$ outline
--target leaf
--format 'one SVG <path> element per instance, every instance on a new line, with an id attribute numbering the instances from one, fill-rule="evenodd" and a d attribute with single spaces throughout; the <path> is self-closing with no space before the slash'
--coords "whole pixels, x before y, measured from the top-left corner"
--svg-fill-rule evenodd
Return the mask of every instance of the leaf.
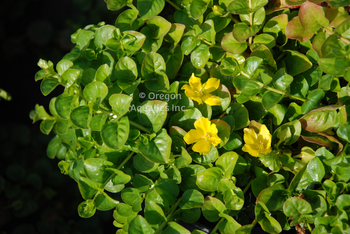
<path id="1" fill-rule="evenodd" d="M 257 202 L 256 206 L 255 207 L 255 212 L 256 218 L 258 222 L 261 226 L 263 230 L 269 233 L 278 233 L 282 232 L 282 228 L 278 221 L 270 215 L 269 209 L 261 202 Z"/>
<path id="2" fill-rule="evenodd" d="M 169 122 L 169 126 L 177 126 L 187 131 L 191 130 L 189 129 L 194 129 L 194 122 L 202 116 L 201 112 L 196 108 L 191 108 L 193 109 L 187 109 L 183 111 L 180 111 L 173 116 L 170 120 Z"/>
<path id="3" fill-rule="evenodd" d="M 310 159 L 312 160 L 308 163 L 306 171 L 306 175 L 309 181 L 312 182 L 321 183 L 322 180 L 325 175 L 325 169 L 322 162 L 321 161 L 318 157 L 314 157 L 316 158 Z"/>
<path id="4" fill-rule="evenodd" d="M 71 96 L 67 94 L 63 93 L 64 94 L 59 95 L 56 100 L 55 103 L 56 110 L 59 116 L 65 119 L 68 119 L 70 114 L 73 103 L 74 96 Z"/>
<path id="5" fill-rule="evenodd" d="M 202 211 L 205 218 L 210 222 L 215 222 L 219 220 L 220 219 L 219 215 L 220 213 L 224 213 L 226 210 L 226 208 L 224 204 L 218 199 L 214 197 L 209 196 L 205 198 L 204 204 L 202 207 Z"/>
<path id="6" fill-rule="evenodd" d="M 190 231 L 185 228 L 176 222 L 169 222 L 167 228 L 166 227 L 163 231 L 164 233 L 175 234 L 190 234 Z"/>
<path id="7" fill-rule="evenodd" d="M 108 87 L 103 82 L 99 81 L 95 81 L 91 83 L 90 83 L 84 88 L 83 93 L 84 97 L 89 101 L 94 101 L 99 100 L 100 102 L 107 96 L 108 92 Z"/>
<path id="8" fill-rule="evenodd" d="M 189 189 L 184 192 L 182 196 L 182 200 L 180 201 L 179 205 L 181 209 L 190 209 L 199 207 L 199 208 L 203 206 L 204 202 L 204 197 L 202 193 L 197 190 L 193 189 Z"/>
<path id="9" fill-rule="evenodd" d="M 152 38 L 157 39 L 158 39 L 165 36 L 169 31 L 171 27 L 172 26 L 170 22 L 167 21 L 167 20 L 160 16 L 154 16 L 147 21 L 147 25 L 153 30 L 152 34 Z"/>
<path id="10" fill-rule="evenodd" d="M 139 11 L 134 7 L 130 8 L 132 9 L 128 9 L 122 12 L 121 12 L 116 20 L 115 26 L 121 30 L 119 31 L 135 30 L 135 31 L 139 29 L 144 23 L 146 21 L 142 20 L 144 19 L 138 18 L 137 19 Z"/>
<path id="11" fill-rule="evenodd" d="M 197 175 L 197 179 L 196 183 L 199 188 L 205 191 L 216 191 L 218 187 L 218 185 L 220 181 L 223 177 L 223 172 L 220 168 L 214 167 L 212 168 L 206 169 L 205 171 L 201 172 Z"/>
<path id="12" fill-rule="evenodd" d="M 145 217 L 149 224 L 154 225 L 158 224 L 164 221 L 166 221 L 166 218 L 164 213 L 160 206 L 158 205 L 153 201 L 150 201 L 146 204 L 144 212 Z"/>
<path id="13" fill-rule="evenodd" d="M 153 17 L 158 15 L 163 9 L 165 5 L 165 0 L 138 0 L 137 3 L 137 9 L 139 10 L 139 14 L 142 19 L 145 20 L 146 20 Z"/>
<path id="14" fill-rule="evenodd" d="M 221 233 L 225 234 L 236 233 L 237 229 L 241 227 L 241 225 L 234 219 L 229 215 L 222 213 L 220 213 L 219 216 L 225 219 L 223 220 L 225 221 L 220 222 L 218 228 Z"/>
<path id="15" fill-rule="evenodd" d="M 130 3 L 130 1 L 128 0 L 108 0 L 106 1 L 107 3 L 107 8 L 110 10 L 115 11 L 120 9 Z"/>
<path id="16" fill-rule="evenodd" d="M 314 34 L 314 32 L 310 32 L 306 30 L 303 28 L 298 16 L 296 16 L 290 21 L 288 23 L 285 30 L 285 34 L 289 39 L 293 39 L 297 40 L 301 42 L 305 42 L 310 40 Z"/>
<path id="17" fill-rule="evenodd" d="M 262 190 L 257 199 L 258 202 L 261 202 L 265 204 L 268 209 L 272 211 L 281 209 L 286 199 L 284 194 L 285 190 L 284 186 L 280 183 L 278 183 L 274 185 L 263 190 Z"/>
<path id="18" fill-rule="evenodd" d="M 288 16 L 285 14 L 281 14 L 270 19 L 265 25 L 263 29 L 263 32 L 272 35 L 275 39 L 276 37 L 276 42 L 279 44 L 283 44 L 285 43 L 287 39 L 285 34 L 285 30 L 288 23 Z"/>
<path id="19" fill-rule="evenodd" d="M 138 74 L 137 66 L 134 60 L 128 57 L 123 57 L 119 59 L 115 67 L 115 69 L 114 71 L 118 81 L 121 81 L 128 82 L 137 80 Z"/>
<path id="20" fill-rule="evenodd" d="M 299 19 L 302 26 L 305 30 L 311 32 L 315 32 L 322 27 L 326 27 L 329 25 L 329 21 L 325 16 L 325 14 L 321 6 L 318 6 L 317 4 L 309 2 L 304 2 L 301 6 L 299 10 Z"/>
<path id="21" fill-rule="evenodd" d="M 191 54 L 191 61 L 194 67 L 199 69 L 204 67 L 207 63 L 209 59 L 210 54 L 209 50 L 209 46 L 205 44 L 202 44 L 195 49 L 193 51 Z"/>
<path id="22" fill-rule="evenodd" d="M 176 203 L 177 196 L 179 195 L 179 188 L 177 184 L 171 179 L 165 178 L 162 179 L 157 181 L 154 188 L 155 190 L 162 198 L 167 200 L 170 205 L 172 205 Z"/>
<path id="23" fill-rule="evenodd" d="M 143 156 L 148 160 L 152 162 L 159 163 L 167 163 L 169 160 L 170 156 L 171 144 L 172 140 L 171 139 L 168 135 L 165 129 L 162 129 L 158 135 L 154 138 L 146 145 L 142 144 L 138 146 L 138 148 Z"/>
<path id="24" fill-rule="evenodd" d="M 284 58 L 285 66 L 286 64 L 287 73 L 292 76 L 302 73 L 308 70 L 312 67 L 312 64 L 308 57 L 303 54 L 296 51 L 290 50 L 286 50 L 286 52 L 287 56 Z"/>
<path id="25" fill-rule="evenodd" d="M 302 128 L 308 131 L 313 132 L 326 132 L 334 128 L 336 128 L 346 123 L 347 119 L 346 111 L 344 106 L 337 106 L 333 105 L 335 106 L 330 106 L 318 108 L 311 111 L 299 119 L 300 123 L 301 121 Z"/>
<path id="26" fill-rule="evenodd" d="M 251 0 L 251 7 L 249 7 L 248 1 L 242 0 L 234 0 L 229 4 L 227 9 L 228 11 L 229 12 L 233 14 L 247 14 L 252 13 L 265 6 L 268 2 L 267 0 Z"/>
<path id="27" fill-rule="evenodd" d="M 111 25 L 105 25 L 96 30 L 94 37 L 94 46 L 95 44 L 96 48 L 101 49 L 106 45 L 106 43 L 109 39 L 114 37 L 114 32 L 116 29 L 117 28 Z"/>
<path id="28" fill-rule="evenodd" d="M 151 128 L 153 132 L 157 132 L 162 128 L 167 116 L 167 109 L 168 107 L 166 102 L 162 101 L 154 100 L 156 101 L 147 101 L 143 103 L 142 104 L 138 110 L 137 114 L 138 118 L 138 119 L 143 125 L 143 126 Z"/>
<path id="29" fill-rule="evenodd" d="M 150 225 L 148 223 L 145 218 L 144 218 L 140 215 L 138 215 L 130 221 L 129 227 L 128 229 L 128 233 L 133 234 L 150 234 L 154 233 L 154 231 Z"/>
<path id="30" fill-rule="evenodd" d="M 149 80 L 154 78 L 157 72 L 165 72 L 166 68 L 166 64 L 163 58 L 160 54 L 153 52 L 149 52 L 151 53 L 147 54 L 143 61 L 141 69 L 141 74 L 144 79 Z"/>
<path id="31" fill-rule="evenodd" d="M 272 81 L 274 86 L 278 89 L 283 91 L 287 89 L 293 81 L 293 77 L 287 74 L 283 68 L 281 68 L 281 69 L 277 71 L 275 75 L 273 77 L 273 81 Z"/>
<path id="32" fill-rule="evenodd" d="M 90 124 L 91 118 L 90 108 L 87 106 L 82 106 L 75 108 L 70 114 L 70 119 L 74 125 L 80 128 L 87 129 L 88 129 Z"/>
<path id="33" fill-rule="evenodd" d="M 84 161 L 84 170 L 88 178 L 95 182 L 104 184 L 103 183 L 107 182 L 107 178 L 108 180 L 112 173 L 112 172 L 105 170 L 105 168 L 110 167 L 114 167 L 113 163 L 101 158 L 90 158 L 85 160 Z"/>
<path id="34" fill-rule="evenodd" d="M 40 85 L 40 89 L 43 95 L 46 96 L 52 92 L 60 83 L 58 79 L 56 78 L 51 77 L 47 77 L 45 78 L 44 78 Z"/>
<path id="35" fill-rule="evenodd" d="M 263 107 L 267 110 L 271 109 L 273 107 L 281 101 L 283 97 L 282 95 L 271 91 L 268 91 L 264 93 L 262 99 L 262 103 Z"/>
<path id="36" fill-rule="evenodd" d="M 109 147 L 114 149 L 118 149 L 118 150 L 122 148 L 128 139 L 130 127 L 128 117 L 124 116 L 126 117 L 122 117 L 119 121 L 115 122 L 111 122 L 107 124 L 104 125 L 101 131 L 101 136 L 103 140 L 104 143 Z"/>
<path id="37" fill-rule="evenodd" d="M 100 192 L 94 200 L 96 207 L 98 210 L 105 211 L 110 210 L 116 207 L 116 205 L 120 202 L 116 200 L 115 200 L 108 195 L 104 192 L 101 193 Z"/>
<path id="38" fill-rule="evenodd" d="M 210 20 L 206 20 L 201 27 L 202 31 L 203 31 L 201 35 L 199 36 L 202 37 L 204 39 L 206 39 L 212 43 L 214 44 L 216 43 L 215 40 L 216 33 L 213 20 L 209 19 Z"/>
<path id="39" fill-rule="evenodd" d="M 190 12 L 191 16 L 195 19 L 199 19 L 198 18 L 203 15 L 207 8 L 209 1 L 210 0 L 193 0 L 190 4 Z"/>
<path id="40" fill-rule="evenodd" d="M 172 45 L 171 49 L 174 49 L 179 42 L 181 41 L 184 31 L 186 27 L 185 25 L 177 23 L 173 23 L 168 33 L 165 37 Z"/>
<path id="41" fill-rule="evenodd" d="M 250 37 L 254 36 L 259 30 L 258 26 L 254 25 L 250 27 L 247 24 L 243 23 L 236 23 L 232 32 L 233 37 L 240 43 L 245 41 Z"/>
<path id="42" fill-rule="evenodd" d="M 309 214 L 312 212 L 312 208 L 310 204 L 305 200 L 301 198 L 297 197 L 290 197 L 292 198 L 288 198 L 283 206 L 283 210 L 284 214 L 288 217 L 294 218 L 298 218 L 300 215 L 304 215 Z"/>
<path id="43" fill-rule="evenodd" d="M 132 40 L 123 42 L 124 48 L 125 51 L 127 56 L 131 56 L 132 55 L 141 49 L 146 39 L 146 36 L 143 34 L 139 32 L 135 31 L 125 31 L 123 32 L 124 36 L 123 40 L 125 40 L 125 38 L 132 38 Z"/>
<path id="44" fill-rule="evenodd" d="M 130 105 L 133 99 L 133 98 L 127 95 L 123 94 L 114 94 L 110 96 L 109 100 L 109 104 L 111 105 L 113 112 L 114 113 L 116 114 L 118 118 L 124 115 L 129 111 Z"/>
<path id="45" fill-rule="evenodd" d="M 182 65 L 184 57 L 184 55 L 182 51 L 180 46 L 178 46 L 173 49 L 173 50 L 170 51 L 167 49 L 163 51 L 160 51 L 160 52 L 164 59 L 166 64 L 166 75 L 167 75 L 169 79 L 174 79 L 176 76 Z"/>
<path id="46" fill-rule="evenodd" d="M 226 123 L 226 122 L 219 119 L 214 119 L 216 120 L 211 120 L 211 123 L 215 124 L 218 130 L 218 136 L 221 140 L 221 141 L 217 147 L 218 148 L 220 148 L 224 146 L 227 142 L 229 140 L 231 129 L 230 125 Z"/>
<path id="47" fill-rule="evenodd" d="M 221 42 L 221 45 L 224 50 L 230 53 L 236 54 L 240 54 L 245 51 L 248 46 L 246 42 L 240 43 L 235 39 L 232 33 L 232 31 L 224 36 Z"/>
<path id="48" fill-rule="evenodd" d="M 82 202 L 81 202 L 78 207 L 78 213 L 80 217 L 84 218 L 88 218 L 92 217 L 95 213 L 96 211 L 96 207 L 94 203 L 94 200 L 87 200 Z"/>

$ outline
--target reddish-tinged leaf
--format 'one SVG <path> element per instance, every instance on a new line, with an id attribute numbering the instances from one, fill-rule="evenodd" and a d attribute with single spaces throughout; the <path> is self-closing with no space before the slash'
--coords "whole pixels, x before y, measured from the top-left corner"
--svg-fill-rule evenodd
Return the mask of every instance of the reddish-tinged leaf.
<path id="1" fill-rule="evenodd" d="M 303 28 L 298 16 L 297 16 L 292 19 L 292 20 L 288 22 L 285 32 L 287 37 L 290 39 L 295 39 L 301 42 L 305 42 L 311 39 L 314 34 L 313 32 L 309 32 L 307 31 Z"/>
<path id="2" fill-rule="evenodd" d="M 347 117 L 346 110 L 345 106 L 340 106 L 332 105 L 334 106 L 330 106 L 318 108 L 311 111 L 299 119 L 300 123 L 301 121 L 302 128 L 308 131 L 312 132 L 316 132 L 320 134 L 322 132 L 327 132 L 342 125 L 346 124 L 347 120 Z"/>
<path id="3" fill-rule="evenodd" d="M 329 25 L 329 21 L 325 16 L 325 14 L 321 6 L 318 5 L 310 2 L 304 2 L 300 8 L 299 13 L 299 19 L 301 24 L 304 29 L 310 32 L 316 32 L 321 26 L 326 27 Z"/>

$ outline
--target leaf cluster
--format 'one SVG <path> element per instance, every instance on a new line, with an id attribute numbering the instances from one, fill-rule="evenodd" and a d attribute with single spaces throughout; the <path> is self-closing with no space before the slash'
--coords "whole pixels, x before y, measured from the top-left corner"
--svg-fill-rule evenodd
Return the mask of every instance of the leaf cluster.
<path id="1" fill-rule="evenodd" d="M 350 4 L 347 0 L 308 1 L 300 0 L 273 1 L 261 0 L 136 0 L 105 0 L 108 10 L 122 10 L 113 25 L 102 22 L 96 25 L 88 25 L 70 36 L 75 48 L 56 64 L 42 59 L 37 63 L 41 69 L 35 74 L 35 81 L 41 81 L 41 92 L 47 96 L 59 85 L 64 86 L 64 92 L 50 101 L 49 113 L 41 106 L 37 105 L 31 115 L 33 122 L 41 120 L 40 129 L 44 134 L 55 133 L 47 148 L 47 156 L 60 159 L 58 165 L 62 173 L 69 176 L 77 182 L 83 201 L 78 208 L 79 216 L 89 218 L 98 210 L 114 210 L 114 224 L 118 229 L 117 233 L 190 233 L 178 222 L 195 223 L 202 217 L 215 224 L 210 233 L 250 233 L 257 222 L 267 233 L 279 233 L 294 226 L 302 234 L 306 228 L 311 233 L 345 233 L 350 231 L 349 223 L 350 159 L 349 144 L 350 127 L 348 123 L 349 107 L 350 55 L 350 21 L 346 6 Z M 206 117 L 216 124 L 221 142 L 206 155 L 200 155 L 187 146 L 183 138 L 199 117 Z M 203 84 L 212 76 L 220 80 L 220 87 L 212 94 L 220 98 L 221 106 L 200 105 L 186 96 L 181 88 L 192 74 L 201 78 Z M 272 153 L 255 158 L 241 150 L 244 143 L 243 128 L 265 124 L 272 134 Z M 203 233 L 195 229 L 192 233 Z"/>

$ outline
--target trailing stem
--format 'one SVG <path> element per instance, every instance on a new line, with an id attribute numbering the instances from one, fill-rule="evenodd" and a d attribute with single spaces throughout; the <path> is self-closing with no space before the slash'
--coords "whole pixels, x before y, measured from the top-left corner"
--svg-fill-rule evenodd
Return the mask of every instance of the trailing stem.
<path id="1" fill-rule="evenodd" d="M 155 234 L 157 234 L 161 233 L 169 221 L 170 222 L 172 219 L 173 215 L 175 212 L 182 198 L 180 197 L 177 201 L 172 207 L 167 217 L 166 216 L 166 221 L 163 222 L 156 231 Z"/>
<path id="2" fill-rule="evenodd" d="M 219 227 L 220 223 L 224 221 L 225 219 L 226 218 L 221 218 L 214 228 L 212 230 L 210 233 L 211 234 L 215 234 L 217 230 Z M 243 190 L 243 194 L 245 194 L 248 190 L 249 189 L 253 179 L 255 178 L 253 177 L 248 183 Z M 254 224 L 256 224 L 256 220 L 254 220 L 252 224 L 256 225 Z M 230 211 L 231 210 L 228 210 L 228 214 Z"/>
<path id="3" fill-rule="evenodd" d="M 107 184 L 116 174 L 114 173 L 112 173 L 109 177 L 104 183 L 102 187 L 103 188 L 102 190 L 97 192 L 94 197 L 93 200 L 95 200 L 99 194 L 101 194 L 103 192 L 104 188 Z M 128 156 L 128 157 L 124 159 L 122 163 L 117 167 L 117 170 L 123 169 L 122 168 L 130 159 L 134 154 L 134 152 L 131 152 Z"/>

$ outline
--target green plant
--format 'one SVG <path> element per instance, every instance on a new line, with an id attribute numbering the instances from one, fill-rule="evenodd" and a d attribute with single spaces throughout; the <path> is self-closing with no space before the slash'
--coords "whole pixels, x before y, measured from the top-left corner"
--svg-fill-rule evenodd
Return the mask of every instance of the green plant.
<path id="1" fill-rule="evenodd" d="M 190 233 L 179 222 L 195 223 L 201 216 L 214 224 L 211 233 L 249 233 L 258 223 L 265 232 L 279 233 L 294 226 L 298 233 L 349 233 L 350 126 L 348 122 L 349 100 L 350 62 L 349 58 L 350 22 L 347 10 L 348 0 L 337 1 L 331 0 L 306 2 L 302 0 L 269 1 L 265 0 L 175 0 L 137 0 L 135 4 L 129 0 L 107 0 L 106 4 L 110 11 L 128 7 L 120 13 L 114 25 L 105 24 L 89 25 L 73 34 L 71 38 L 76 47 L 55 66 L 52 62 L 41 59 L 38 64 L 41 69 L 35 76 L 36 81 L 41 80 L 41 91 L 46 97 L 59 85 L 64 86 L 64 93 L 50 100 L 49 115 L 42 106 L 37 105 L 31 115 L 33 122 L 41 120 L 40 130 L 47 135 L 52 131 L 56 134 L 48 145 L 47 153 L 50 158 L 58 158 L 60 171 L 77 182 L 83 201 L 78 208 L 80 217 L 89 218 L 98 210 L 114 210 L 114 224 L 118 229 L 117 233 Z M 197 229 L 191 233 L 203 233 Z"/>

